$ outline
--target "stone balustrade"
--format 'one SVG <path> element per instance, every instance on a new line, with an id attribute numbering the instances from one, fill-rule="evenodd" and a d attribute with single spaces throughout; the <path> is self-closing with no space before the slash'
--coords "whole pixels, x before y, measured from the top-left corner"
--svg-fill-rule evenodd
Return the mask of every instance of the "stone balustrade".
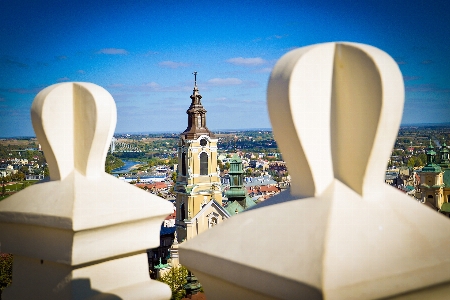
<path id="1" fill-rule="evenodd" d="M 169 299 L 171 294 L 169 287 L 157 281 L 150 280 L 146 249 L 158 247 L 160 226 L 165 217 L 173 211 L 173 204 L 123 182 L 104 172 L 105 157 L 116 125 L 116 108 L 112 96 L 101 87 L 90 83 L 61 83 L 45 88 L 36 96 L 31 109 L 32 122 L 39 142 L 42 146 L 50 171 L 50 181 L 34 185 L 0 202 L 0 240 L 3 252 L 14 253 L 13 274 L 13 284 L 4 291 L 3 299 Z"/>
<path id="2" fill-rule="evenodd" d="M 365 45 L 350 43 L 328 43 L 301 48 L 290 52 L 281 58 L 271 74 L 268 90 L 268 107 L 275 136 L 288 166 L 292 179 L 290 191 L 278 195 L 182 244 L 179 249 L 180 261 L 198 277 L 209 299 L 356 299 L 388 298 L 403 299 L 446 298 L 450 291 L 449 220 L 383 183 L 384 171 L 400 123 L 404 97 L 402 76 L 394 60 L 381 50 Z M 90 83 L 64 83 L 48 87 L 38 94 L 32 108 L 33 125 L 50 167 L 51 181 L 30 187 L 0 203 L 0 240 L 3 250 L 14 254 L 13 285 L 4 291 L 5 299 L 166 299 L 171 296 L 169 287 L 149 279 L 145 249 L 157 246 L 160 223 L 172 210 L 171 204 L 119 181 L 103 172 L 104 158 L 113 133 L 116 116 L 113 98 L 103 89 Z"/>
<path id="3" fill-rule="evenodd" d="M 384 183 L 384 173 L 400 124 L 404 99 L 404 87 L 401 73 L 395 61 L 383 51 L 367 45 L 351 43 L 327 43 L 302 48 L 289 52 L 278 61 L 271 74 L 268 89 L 268 107 L 274 133 L 292 178 L 290 191 L 278 195 L 182 244 L 179 249 L 180 261 L 198 277 L 209 300 L 220 299 L 364 299 L 384 298 L 407 299 L 447 299 L 450 292 L 449 220 Z"/>

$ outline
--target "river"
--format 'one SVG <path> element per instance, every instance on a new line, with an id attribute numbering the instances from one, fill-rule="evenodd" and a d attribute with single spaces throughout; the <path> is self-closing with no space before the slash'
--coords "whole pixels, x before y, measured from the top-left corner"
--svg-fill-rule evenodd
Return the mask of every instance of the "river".
<path id="1" fill-rule="evenodd" d="M 134 166 L 138 164 L 141 164 L 141 162 L 132 161 L 122 160 L 124 163 L 124 165 L 122 167 L 118 168 L 112 170 L 112 174 L 125 173 L 131 172 L 130 171 L 133 166 Z"/>

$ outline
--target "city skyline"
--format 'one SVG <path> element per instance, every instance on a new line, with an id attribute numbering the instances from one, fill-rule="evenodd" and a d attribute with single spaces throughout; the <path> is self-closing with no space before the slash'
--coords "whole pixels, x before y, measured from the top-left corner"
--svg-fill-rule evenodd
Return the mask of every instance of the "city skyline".
<path id="1" fill-rule="evenodd" d="M 405 85 L 405 106 L 402 124 L 449 122 L 450 92 L 449 21 L 450 4 L 444 1 L 425 3 L 417 1 L 367 1 L 363 3 L 323 1 L 272 1 L 229 1 L 220 5 L 205 1 L 148 1 L 121 3 L 78 1 L 61 6 L 60 1 L 43 1 L 0 3 L 0 39 L 5 42 L 0 44 L 0 137 L 34 136 L 29 113 L 32 101 L 40 90 L 52 84 L 69 81 L 87 81 L 100 85 L 110 92 L 116 101 L 118 116 L 116 133 L 183 131 L 187 123 L 186 110 L 189 106 L 194 80 L 193 72 L 198 71 L 197 81 L 203 104 L 207 111 L 207 125 L 210 130 L 259 128 L 271 128 L 266 107 L 266 88 L 271 69 L 279 58 L 290 50 L 307 45 L 332 41 L 349 41 L 369 44 L 384 50 L 396 60 L 403 74 Z"/>

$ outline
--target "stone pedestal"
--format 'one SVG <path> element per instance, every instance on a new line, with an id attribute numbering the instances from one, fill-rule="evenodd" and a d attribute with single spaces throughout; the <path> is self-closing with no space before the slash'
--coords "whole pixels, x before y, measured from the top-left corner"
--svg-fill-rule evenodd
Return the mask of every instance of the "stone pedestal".
<path id="1" fill-rule="evenodd" d="M 34 100 L 31 113 L 34 128 L 50 169 L 50 182 L 38 183 L 0 202 L 0 239 L 2 251 L 14 254 L 13 273 L 13 284 L 4 291 L 4 299 L 170 299 L 170 288 L 163 284 L 149 279 L 146 249 L 158 247 L 160 226 L 165 217 L 174 210 L 171 203 L 121 181 L 104 172 L 105 159 L 109 143 L 113 135 L 116 119 L 115 104 L 110 94 L 101 87 L 88 83 L 64 83 L 51 86 L 40 92 Z"/>
<path id="2" fill-rule="evenodd" d="M 450 221 L 396 189 L 383 183 L 385 171 L 401 120 L 404 98 L 403 79 L 396 62 L 384 52 L 371 46 L 352 43 L 327 43 L 300 48 L 284 55 L 273 69 L 268 86 L 268 106 L 275 138 L 282 152 L 292 178 L 290 190 L 282 193 L 180 245 L 180 261 L 198 277 L 209 300 L 218 299 L 366 299 L 392 298 L 403 299 L 445 299 L 450 289 L 450 259 L 448 254 Z"/>

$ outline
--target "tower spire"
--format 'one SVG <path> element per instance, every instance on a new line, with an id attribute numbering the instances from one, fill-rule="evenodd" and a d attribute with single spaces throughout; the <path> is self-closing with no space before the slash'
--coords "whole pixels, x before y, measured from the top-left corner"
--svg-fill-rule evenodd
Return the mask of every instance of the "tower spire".
<path id="1" fill-rule="evenodd" d="M 196 79 L 197 75 L 197 71 L 195 71 L 192 73 L 194 76 L 194 87 L 197 87 L 197 80 Z"/>
<path id="2" fill-rule="evenodd" d="M 206 111 L 202 105 L 201 101 L 202 97 L 199 92 L 197 85 L 197 76 L 198 72 L 194 71 L 192 74 L 194 75 L 194 86 L 192 95 L 190 97 L 192 101 L 190 107 L 186 112 L 188 115 L 188 126 L 183 133 L 187 139 L 195 139 L 199 136 L 203 134 L 208 136 L 213 137 L 213 135 L 206 126 Z"/>

